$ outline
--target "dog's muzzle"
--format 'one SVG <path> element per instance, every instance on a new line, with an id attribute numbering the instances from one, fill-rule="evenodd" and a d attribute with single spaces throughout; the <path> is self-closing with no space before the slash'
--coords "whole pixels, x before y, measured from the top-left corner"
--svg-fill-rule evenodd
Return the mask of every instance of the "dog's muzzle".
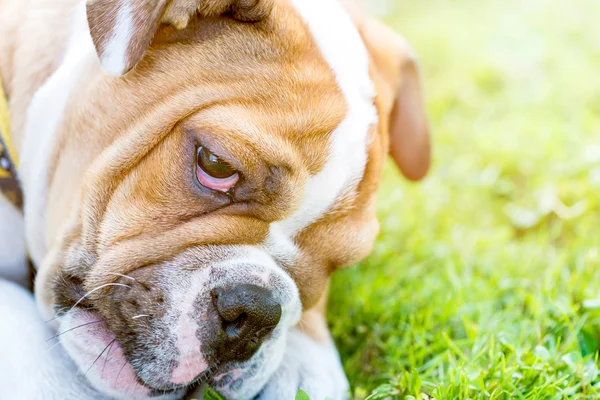
<path id="1" fill-rule="evenodd" d="M 93 384 L 102 391 L 121 395 L 124 385 L 136 389 L 131 397 L 143 398 L 149 394 L 181 390 L 198 381 L 208 382 L 235 369 L 236 382 L 228 382 L 238 386 L 243 394 L 243 381 L 256 383 L 257 376 L 265 382 L 281 360 L 280 348 L 289 328 L 299 320 L 301 307 L 297 288 L 292 279 L 260 248 L 247 246 L 221 246 L 190 249 L 171 260 L 118 275 L 109 285 L 110 292 L 96 298 L 76 290 L 66 277 L 54 290 L 60 299 L 58 307 L 69 310 L 61 318 L 61 331 L 74 330 L 61 336 L 62 342 L 69 353 Z"/>

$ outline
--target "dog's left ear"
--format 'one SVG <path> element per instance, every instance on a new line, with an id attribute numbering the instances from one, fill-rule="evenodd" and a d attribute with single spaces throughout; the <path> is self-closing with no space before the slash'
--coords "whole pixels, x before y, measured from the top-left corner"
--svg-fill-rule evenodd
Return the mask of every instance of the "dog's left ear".
<path id="1" fill-rule="evenodd" d="M 102 65 L 107 72 L 115 76 L 123 75 L 133 69 L 143 57 L 161 24 L 169 24 L 174 26 L 178 29 L 184 29 L 187 25 L 189 20 L 195 15 L 199 17 L 215 17 L 227 14 L 240 21 L 253 22 L 262 20 L 268 17 L 273 6 L 273 0 L 116 0 L 87 0 L 86 6 L 88 23 L 95 48 Z"/>
<path id="2" fill-rule="evenodd" d="M 167 4 L 167 0 L 87 0 L 87 15 L 88 23 L 95 48 L 102 65 L 105 70 L 112 75 L 117 76 L 123 75 L 133 68 L 142 58 L 150 44 L 160 24 L 161 18 Z"/>
<path id="3" fill-rule="evenodd" d="M 431 152 L 431 146 L 428 119 L 425 110 L 422 92 L 419 68 L 415 54 L 404 38 L 373 18 L 359 18 L 356 13 L 354 16 L 363 39 L 371 56 L 374 77 L 378 98 L 378 106 L 380 110 L 380 122 L 389 130 L 390 154 L 405 177 L 411 180 L 420 180 L 425 176 L 430 166 Z"/>

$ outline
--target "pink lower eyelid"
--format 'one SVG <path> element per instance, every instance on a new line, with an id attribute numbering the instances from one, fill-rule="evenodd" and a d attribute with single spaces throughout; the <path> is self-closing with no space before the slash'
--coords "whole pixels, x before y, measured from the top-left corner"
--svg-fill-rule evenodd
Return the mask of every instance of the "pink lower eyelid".
<path id="1" fill-rule="evenodd" d="M 220 179 L 215 178 L 211 177 L 204 172 L 201 168 L 197 168 L 197 177 L 200 183 L 204 186 L 208 188 L 213 190 L 217 190 L 222 192 L 226 192 L 232 187 L 236 184 L 239 179 L 239 174 L 237 173 L 228 178 Z"/>

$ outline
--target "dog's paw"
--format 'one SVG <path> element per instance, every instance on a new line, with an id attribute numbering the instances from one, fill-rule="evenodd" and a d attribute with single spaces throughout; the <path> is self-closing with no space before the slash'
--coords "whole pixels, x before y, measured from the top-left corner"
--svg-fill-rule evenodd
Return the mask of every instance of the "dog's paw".
<path id="1" fill-rule="evenodd" d="M 304 333 L 296 329 L 292 329 L 289 333 L 284 359 L 281 365 L 255 399 L 266 400 L 293 400 L 300 389 L 306 392 L 311 400 L 322 400 L 326 399 L 337 400 L 348 399 L 349 385 L 341 364 L 338 353 L 333 343 L 322 344 L 316 342 Z"/>

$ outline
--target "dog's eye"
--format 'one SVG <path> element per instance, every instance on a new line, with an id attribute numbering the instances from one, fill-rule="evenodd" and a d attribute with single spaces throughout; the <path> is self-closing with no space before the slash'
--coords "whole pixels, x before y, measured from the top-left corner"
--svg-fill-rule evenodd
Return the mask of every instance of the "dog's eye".
<path id="1" fill-rule="evenodd" d="M 199 182 L 204 186 L 210 189 L 226 192 L 236 184 L 239 178 L 238 172 L 204 146 L 200 146 L 197 151 L 197 163 L 196 174 Z"/>

